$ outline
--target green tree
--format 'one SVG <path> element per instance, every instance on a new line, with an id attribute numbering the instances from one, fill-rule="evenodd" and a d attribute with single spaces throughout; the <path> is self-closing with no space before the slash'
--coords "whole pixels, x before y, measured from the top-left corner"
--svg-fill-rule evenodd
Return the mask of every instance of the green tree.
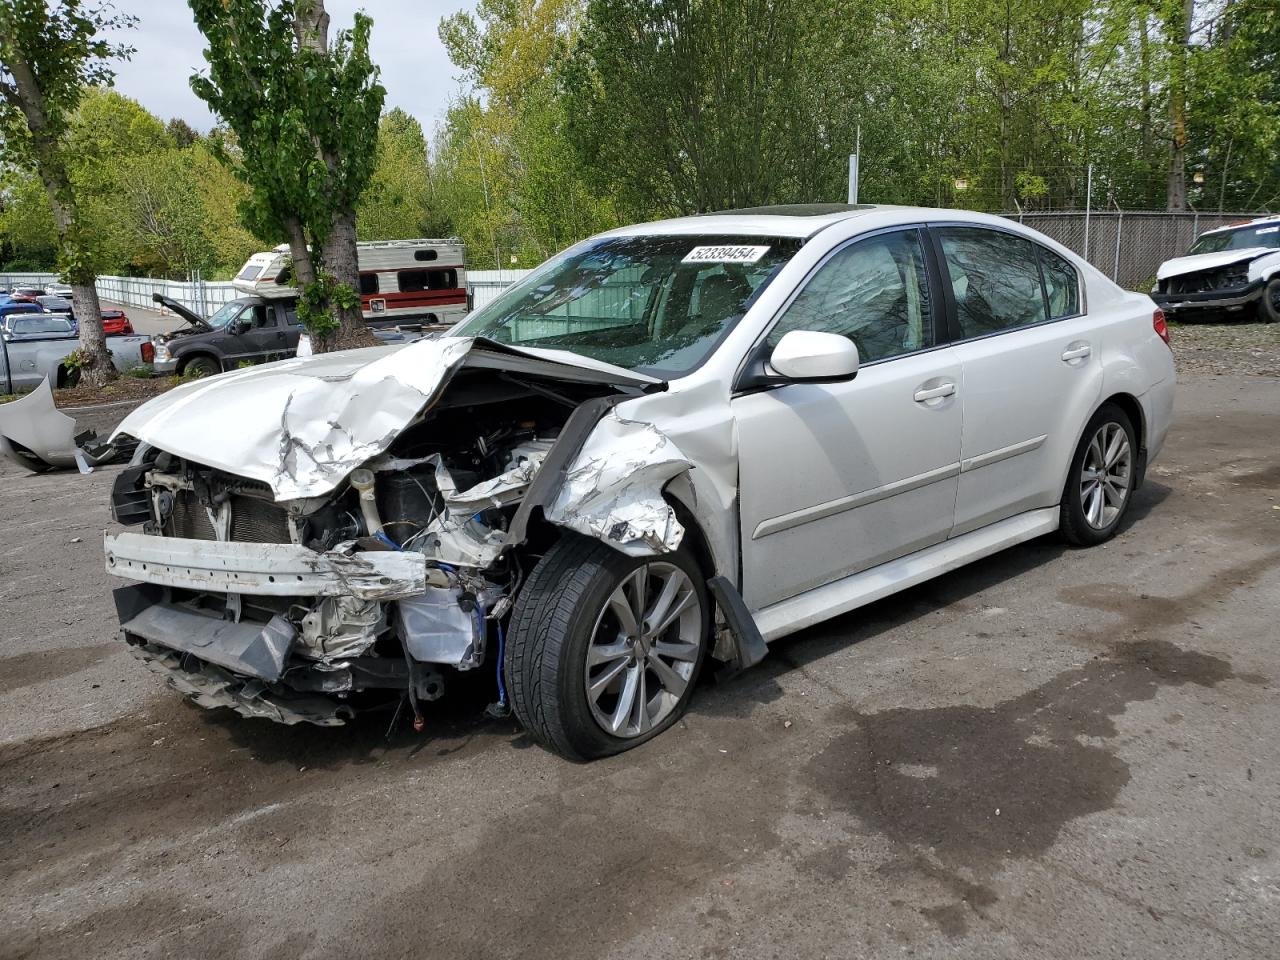
<path id="1" fill-rule="evenodd" d="M 86 87 L 109 83 L 112 77 L 111 61 L 131 54 L 131 49 L 100 38 L 99 33 L 133 24 L 130 18 L 108 14 L 105 7 L 90 7 L 78 0 L 0 0 L 0 131 L 3 135 L 5 163 L 36 169 L 47 194 L 57 232 L 60 268 L 72 287 L 74 308 L 80 320 L 80 373 L 86 384 L 99 385 L 117 377 L 104 339 L 93 259 L 82 230 L 79 204 L 69 171 L 68 130 L 71 116 L 80 103 Z"/>
<path id="2" fill-rule="evenodd" d="M 410 239 L 420 237 L 428 220 L 429 184 L 427 145 L 420 123 L 397 107 L 382 117 L 378 126 L 376 163 L 368 186 L 361 198 L 357 221 L 359 239 Z"/>
<path id="3" fill-rule="evenodd" d="M 329 18 L 321 0 L 189 0 L 197 25 L 206 38 L 208 73 L 192 77 L 192 88 L 237 136 L 238 154 L 224 154 L 251 191 L 242 209 L 248 226 L 256 235 L 287 238 L 301 295 L 298 314 L 311 331 L 316 349 L 322 351 L 375 343 L 362 318 L 357 288 L 356 208 L 376 164 L 377 125 L 385 94 L 367 50 L 372 20 L 358 13 L 350 30 L 340 30 L 329 44 Z"/>

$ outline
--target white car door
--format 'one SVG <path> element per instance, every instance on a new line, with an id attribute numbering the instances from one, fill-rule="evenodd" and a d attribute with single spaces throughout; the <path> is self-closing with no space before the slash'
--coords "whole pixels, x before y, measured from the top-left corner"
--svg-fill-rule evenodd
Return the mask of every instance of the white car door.
<path id="1" fill-rule="evenodd" d="M 1056 504 L 1062 495 L 1063 463 L 1078 442 L 1078 432 L 1099 399 L 1103 318 L 1087 316 L 1078 273 L 1064 258 L 1024 237 L 999 230 L 967 226 L 931 227 L 948 281 L 947 293 L 952 301 L 954 350 L 962 367 L 960 390 L 964 427 L 954 537 L 1019 513 Z"/>
<path id="2" fill-rule="evenodd" d="M 848 335 L 858 347 L 862 365 L 854 379 L 833 383 L 792 383 L 741 393 L 732 400 L 739 438 L 739 484 L 744 599 L 753 611 L 945 539 L 952 525 L 961 444 L 960 364 L 950 347 L 939 347 L 935 323 L 942 318 L 936 284 L 930 285 L 921 232 L 911 229 L 892 231 L 852 241 L 831 253 L 787 306 L 765 341 L 765 355 L 790 330 L 813 330 Z"/>

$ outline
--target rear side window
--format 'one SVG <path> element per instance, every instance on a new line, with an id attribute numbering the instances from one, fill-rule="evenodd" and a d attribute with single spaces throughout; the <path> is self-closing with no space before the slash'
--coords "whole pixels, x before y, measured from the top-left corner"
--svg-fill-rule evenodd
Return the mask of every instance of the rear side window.
<path id="1" fill-rule="evenodd" d="M 874 237 L 854 243 L 838 251 L 816 273 L 784 313 L 766 340 L 771 350 L 787 331 L 800 330 L 836 333 L 853 340 L 862 362 L 886 359 L 932 346 L 933 342 L 928 283 L 919 235 L 915 230 Z"/>
<path id="2" fill-rule="evenodd" d="M 1037 246 L 1049 310 L 1050 319 L 1061 319 L 1077 316 L 1081 313 L 1080 304 L 1079 278 L 1075 268 L 1065 259 L 1046 248 Z"/>
<path id="3" fill-rule="evenodd" d="M 379 286 L 377 273 L 359 273 L 359 291 L 361 295 L 373 295 L 379 293 Z"/>
<path id="4" fill-rule="evenodd" d="M 1042 322 L 1049 319 L 1042 287 L 1035 246 L 1029 240 L 999 231 L 964 227 L 948 227 L 937 230 L 956 305 L 961 339 L 969 339 Z"/>

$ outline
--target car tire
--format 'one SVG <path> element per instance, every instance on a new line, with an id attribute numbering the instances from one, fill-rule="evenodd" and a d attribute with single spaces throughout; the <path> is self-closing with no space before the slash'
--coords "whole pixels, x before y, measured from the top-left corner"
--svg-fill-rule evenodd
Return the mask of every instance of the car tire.
<path id="1" fill-rule="evenodd" d="M 516 597 L 503 664 L 514 714 L 535 740 L 569 760 L 585 761 L 618 753 L 650 740 L 677 722 L 687 709 L 707 652 L 712 610 L 702 573 L 688 550 L 636 559 L 589 538 L 566 533 L 541 559 Z M 666 614 L 675 616 L 665 627 L 651 622 Z M 648 619 L 635 615 L 638 608 L 650 614 Z"/>
<path id="2" fill-rule="evenodd" d="M 1257 307 L 1258 321 L 1264 323 L 1275 323 L 1280 322 L 1280 276 L 1274 276 L 1265 286 Z"/>
<path id="3" fill-rule="evenodd" d="M 216 375 L 222 372 L 221 367 L 213 357 L 201 355 L 192 358 L 183 366 L 179 373 L 180 376 L 198 378 Z"/>
<path id="4" fill-rule="evenodd" d="M 1114 536 L 1131 504 L 1136 480 L 1139 453 L 1132 423 L 1125 411 L 1113 403 L 1104 403 L 1093 416 L 1086 427 L 1072 459 L 1060 509 L 1060 533 L 1068 543 L 1078 546 L 1090 546 L 1102 543 Z"/>

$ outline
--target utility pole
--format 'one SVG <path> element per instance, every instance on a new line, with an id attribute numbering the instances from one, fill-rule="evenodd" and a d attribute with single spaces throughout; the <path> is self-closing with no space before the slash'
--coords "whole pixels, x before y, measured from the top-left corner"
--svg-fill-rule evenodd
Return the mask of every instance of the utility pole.
<path id="1" fill-rule="evenodd" d="M 1087 167 L 1086 206 L 1084 228 L 1084 247 L 1082 256 L 1088 261 L 1090 233 L 1091 199 L 1092 189 L 1092 172 L 1093 166 L 1091 162 Z"/>
<path id="2" fill-rule="evenodd" d="M 848 203 L 855 206 L 858 202 L 859 190 L 860 142 L 861 131 L 859 123 L 856 131 L 855 152 L 849 156 L 849 170 Z"/>

